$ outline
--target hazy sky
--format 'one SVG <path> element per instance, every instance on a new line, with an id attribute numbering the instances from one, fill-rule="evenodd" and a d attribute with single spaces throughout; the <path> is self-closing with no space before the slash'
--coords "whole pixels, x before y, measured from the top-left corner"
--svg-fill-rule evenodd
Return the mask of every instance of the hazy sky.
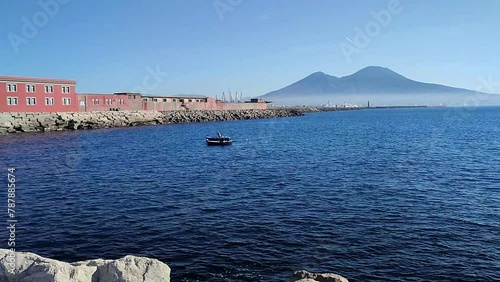
<path id="1" fill-rule="evenodd" d="M 258 96 L 285 86 L 318 70 L 336 76 L 346 75 L 369 65 L 386 66 L 412 79 L 474 89 L 480 76 L 491 76 L 500 82 L 500 0 L 464 1 L 400 0 L 399 6 L 388 0 L 343 1 L 327 0 L 135 0 L 22 0 L 1 0 L 0 35 L 0 75 L 15 75 L 77 79 L 79 92 L 106 93 L 131 90 L 141 86 L 156 94 L 199 94 L 212 96 L 226 90 L 230 86 L 233 91 L 243 91 L 245 96 Z M 371 35 L 347 60 L 340 47 L 341 44 L 353 46 L 348 40 L 355 42 L 357 28 L 365 33 L 367 27 Z M 49 10 L 49 15 L 39 4 L 56 2 L 67 2 Z M 160 69 L 156 80 L 147 79 L 148 70 Z M 380 11 L 386 16 L 377 22 L 373 13 Z"/>

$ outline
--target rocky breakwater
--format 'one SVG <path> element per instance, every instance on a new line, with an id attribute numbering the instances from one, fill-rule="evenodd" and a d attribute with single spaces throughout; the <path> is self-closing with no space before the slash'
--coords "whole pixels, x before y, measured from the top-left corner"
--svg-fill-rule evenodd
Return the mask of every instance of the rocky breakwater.
<path id="1" fill-rule="evenodd" d="M 304 106 L 302 107 L 286 107 L 281 109 L 292 109 L 303 113 L 318 112 L 343 111 L 362 110 L 368 109 L 372 109 L 373 108 L 361 107 L 334 107 L 314 106 Z"/>
<path id="2" fill-rule="evenodd" d="M 127 256 L 123 258 L 115 260 L 110 260 L 98 259 L 72 263 L 68 263 L 42 257 L 32 253 L 14 252 L 4 249 L 0 249 L 0 282 L 125 282 L 170 282 L 170 278 L 171 270 L 169 266 L 157 260 L 143 257 Z M 294 272 L 290 280 L 292 282 L 349 282 L 346 278 L 338 275 L 329 273 L 321 274 L 316 274 L 302 270 Z"/>
<path id="3" fill-rule="evenodd" d="M 292 275 L 291 282 L 347 282 L 349 281 L 345 278 L 339 275 L 331 273 L 325 273 L 321 274 L 313 273 L 302 270 L 301 271 L 297 271 Z"/>
<path id="4" fill-rule="evenodd" d="M 146 282 L 150 281 L 159 282 L 169 282 L 171 269 L 167 265 L 155 259 L 141 257 L 129 256 L 116 260 L 105 260 L 101 259 L 91 260 L 73 263 L 67 263 L 45 258 L 31 253 L 11 252 L 8 250 L 0 249 L 0 282 L 110 282 L 118 281 L 139 282 Z"/>
<path id="5" fill-rule="evenodd" d="M 222 111 L 170 111 L 166 112 L 150 111 L 117 111 L 95 112 L 61 113 L 0 113 L 0 135 L 4 134 L 24 132 L 34 132 L 55 131 L 92 129 L 147 125 L 217 121 L 222 121 L 281 117 L 302 116 L 303 113 L 294 109 L 269 109 L 267 110 L 244 110 Z"/>
<path id="6" fill-rule="evenodd" d="M 294 109 L 270 109 L 266 110 L 229 110 L 225 111 L 221 110 L 211 111 L 175 111 L 163 112 L 165 116 L 164 123 L 178 123 L 195 122 L 218 121 L 224 121 L 239 120 L 252 119 L 273 118 L 284 117 L 303 116 L 303 113 Z"/>

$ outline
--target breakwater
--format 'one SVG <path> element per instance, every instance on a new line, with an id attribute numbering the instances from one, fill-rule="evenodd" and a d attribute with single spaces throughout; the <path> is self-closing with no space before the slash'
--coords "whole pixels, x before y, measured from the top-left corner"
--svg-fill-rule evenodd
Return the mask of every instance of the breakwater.
<path id="1" fill-rule="evenodd" d="M 294 109 L 268 109 L 266 110 L 230 110 L 222 111 L 218 110 L 212 111 L 168 111 L 164 112 L 154 111 L 113 111 L 91 112 L 63 113 L 0 113 L 0 135 L 5 134 L 25 132 L 36 132 L 93 129 L 134 126 L 180 123 L 184 123 L 237 120 L 301 116 L 304 112 Z"/>
<path id="2" fill-rule="evenodd" d="M 382 106 L 360 107 L 336 107 L 316 106 L 305 106 L 301 107 L 285 107 L 273 108 L 276 109 L 291 109 L 299 111 L 304 113 L 313 112 L 322 112 L 341 111 L 364 110 L 387 109 L 396 109 L 419 108 L 427 108 L 427 106 Z"/>
<path id="3" fill-rule="evenodd" d="M 42 257 L 32 253 L 12 252 L 10 250 L 0 249 L 0 281 L 9 282 L 29 282 L 33 281 L 42 282 L 65 282 L 69 281 L 78 282 L 111 282 L 115 281 L 144 282 L 171 282 L 170 278 L 171 270 L 169 266 L 158 260 L 144 257 L 128 256 L 115 260 L 96 259 L 72 263 L 68 263 Z M 338 275 L 329 273 L 321 274 L 316 274 L 301 270 L 293 273 L 290 279 L 291 282 L 313 282 L 317 281 L 332 282 L 349 282 L 346 278 Z"/>

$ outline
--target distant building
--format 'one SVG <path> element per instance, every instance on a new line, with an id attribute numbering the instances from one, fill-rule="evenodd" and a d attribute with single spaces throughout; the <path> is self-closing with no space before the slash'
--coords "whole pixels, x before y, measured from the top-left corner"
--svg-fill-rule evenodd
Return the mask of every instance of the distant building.
<path id="1" fill-rule="evenodd" d="M 250 99 L 250 103 L 269 103 L 271 102 L 264 100 L 266 99 L 256 98 L 252 98 L 254 99 Z"/>
<path id="2" fill-rule="evenodd" d="M 26 77 L 0 76 L 0 112 L 77 112 L 76 85 L 76 81 L 72 80 L 58 79 L 32 78 Z"/>
<path id="3" fill-rule="evenodd" d="M 9 76 L 0 76 L 0 112 L 80 112 L 103 111 L 127 111 L 150 110 L 160 111 L 183 110 L 234 110 L 267 109 L 267 102 L 262 99 L 253 99 L 248 103 L 223 102 L 207 96 L 193 95 L 164 96 L 158 95 L 144 95 L 137 93 L 120 92 L 111 94 L 93 93 L 76 93 L 76 80 L 74 80 L 17 77 Z"/>

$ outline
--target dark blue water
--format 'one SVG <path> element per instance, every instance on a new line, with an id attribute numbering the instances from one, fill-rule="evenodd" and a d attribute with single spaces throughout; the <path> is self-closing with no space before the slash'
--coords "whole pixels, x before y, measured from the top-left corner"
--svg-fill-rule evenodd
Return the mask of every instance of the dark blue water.
<path id="1" fill-rule="evenodd" d="M 405 109 L 315 113 L 304 117 L 215 123 L 175 125 L 76 132 L 16 135 L 0 138 L 2 167 L 16 166 L 18 228 L 16 237 L 18 249 L 66 261 L 75 261 L 99 257 L 116 258 L 130 254 L 157 258 L 171 266 L 173 281 L 286 281 L 295 269 L 339 273 L 354 281 L 500 281 L 500 107 L 467 109 Z M 231 147 L 206 147 L 204 137 L 217 131 L 232 136 L 235 141 Z"/>

